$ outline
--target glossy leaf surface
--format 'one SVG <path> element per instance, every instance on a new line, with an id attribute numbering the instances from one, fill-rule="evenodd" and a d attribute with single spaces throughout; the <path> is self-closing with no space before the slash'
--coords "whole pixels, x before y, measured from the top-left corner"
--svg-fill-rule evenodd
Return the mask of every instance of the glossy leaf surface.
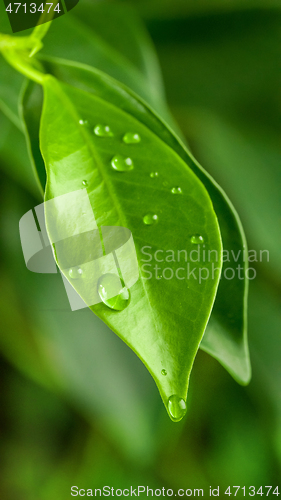
<path id="1" fill-rule="evenodd" d="M 235 271 L 235 278 L 231 280 L 225 278 L 221 281 L 211 318 L 200 347 L 219 360 L 239 382 L 246 383 L 250 376 L 250 368 L 247 341 L 247 326 L 246 319 L 247 297 L 247 283 L 245 279 L 239 279 L 236 268 L 241 265 L 243 277 L 245 272 L 243 258 L 243 252 L 246 247 L 246 243 L 243 230 L 236 212 L 224 192 L 191 156 L 174 135 L 153 112 L 130 91 L 99 71 L 80 65 L 76 65 L 61 61 L 54 61 L 47 66 L 59 79 L 70 82 L 77 87 L 94 93 L 125 110 L 147 126 L 180 155 L 200 178 L 207 188 L 213 202 L 219 221 L 224 247 L 237 261 L 232 256 L 232 261 L 225 266 L 230 267 Z"/>
<path id="2" fill-rule="evenodd" d="M 140 278 L 130 289 L 131 297 L 129 305 L 123 310 L 116 312 L 102 303 L 94 305 L 88 303 L 92 310 L 108 324 L 141 358 L 155 379 L 166 407 L 172 394 L 186 400 L 189 376 L 196 353 L 210 315 L 218 283 L 221 253 L 220 232 L 210 199 L 204 187 L 182 159 L 147 127 L 131 115 L 103 99 L 59 82 L 52 77 L 46 77 L 44 85 L 44 103 L 40 133 L 41 149 L 47 169 L 47 184 L 45 200 L 55 200 L 56 210 L 60 210 L 56 201 L 58 197 L 79 191 L 87 191 L 97 227 L 120 226 L 130 229 L 133 236 L 139 264 Z M 175 278 L 176 269 L 187 266 L 186 262 L 176 262 L 171 258 L 172 252 L 198 250 L 200 245 L 192 243 L 191 238 L 195 235 L 203 236 L 205 247 L 217 251 L 217 260 L 203 264 L 210 271 L 214 262 L 218 268 L 213 279 L 199 281 L 200 262 L 191 262 L 197 276 L 186 280 L 185 268 L 179 279 Z M 51 219 L 46 211 L 46 220 L 51 242 L 59 241 L 58 235 L 64 235 L 67 227 L 69 231 L 86 231 L 82 217 L 83 207 L 75 204 L 75 210 L 57 212 L 58 216 Z M 170 257 L 164 265 L 172 269 L 175 279 L 166 278 L 163 270 L 161 279 L 155 277 L 153 267 L 149 268 L 153 276 L 147 280 L 147 269 L 140 269 L 145 260 L 142 249 L 149 246 L 152 256 L 157 249 L 164 255 L 170 250 Z M 130 159 L 134 166 L 127 171 L 112 168 L 112 158 Z M 111 128 L 113 136 L 102 136 L 94 134 L 93 129 L 100 124 Z M 141 141 L 137 144 L 126 144 L 122 139 L 127 132 L 140 135 Z M 91 273 L 82 275 L 88 290 L 95 279 Z M 79 280 L 64 272 L 75 289 L 79 290 Z M 178 195 L 172 192 L 173 186 L 179 186 L 182 192 Z M 73 253 L 78 255 L 81 250 L 79 245 L 73 245 Z M 152 258 L 154 266 L 160 261 Z M 150 175 L 157 172 L 156 179 Z"/>

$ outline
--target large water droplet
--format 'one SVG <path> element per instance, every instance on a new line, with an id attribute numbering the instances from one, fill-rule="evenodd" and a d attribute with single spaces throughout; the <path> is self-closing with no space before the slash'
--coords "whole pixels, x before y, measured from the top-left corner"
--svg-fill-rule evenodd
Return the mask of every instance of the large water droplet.
<path id="1" fill-rule="evenodd" d="M 83 274 L 83 270 L 79 267 L 72 267 L 74 268 L 70 268 L 68 272 L 70 278 L 74 280 L 79 279 L 81 278 Z"/>
<path id="2" fill-rule="evenodd" d="M 158 172 L 151 172 L 150 175 L 151 178 L 159 177 L 157 176 L 159 175 Z"/>
<path id="3" fill-rule="evenodd" d="M 143 218 L 143 222 L 147 225 L 151 225 L 156 224 L 158 220 L 158 216 L 155 214 L 146 214 Z"/>
<path id="4" fill-rule="evenodd" d="M 111 165 L 113 168 L 113 169 L 121 172 L 128 171 L 132 170 L 134 167 L 132 159 L 128 157 L 129 158 L 126 158 L 120 155 L 116 155 L 111 161 Z"/>
<path id="5" fill-rule="evenodd" d="M 88 126 L 89 122 L 88 124 L 88 120 L 86 120 L 80 119 L 79 122 L 80 125 L 84 126 Z"/>
<path id="6" fill-rule="evenodd" d="M 141 140 L 140 134 L 134 133 L 129 132 L 125 134 L 123 138 L 123 142 L 125 142 L 127 144 L 135 144 L 140 142 Z"/>
<path id="7" fill-rule="evenodd" d="M 165 376 L 167 375 L 167 371 L 164 369 L 162 369 L 161 372 L 162 375 Z"/>
<path id="8" fill-rule="evenodd" d="M 191 243 L 194 244 L 200 244 L 204 243 L 204 239 L 201 235 L 197 234 L 191 237 Z"/>
<path id="9" fill-rule="evenodd" d="M 175 194 L 182 194 L 182 189 L 179 187 L 173 187 L 171 190 L 172 193 Z"/>
<path id="10" fill-rule="evenodd" d="M 111 130 L 109 126 L 107 125 L 103 125 L 99 124 L 95 126 L 94 131 L 95 135 L 101 137 L 111 137 L 114 135 Z"/>
<path id="11" fill-rule="evenodd" d="M 86 186 L 88 185 L 88 181 L 87 180 L 83 180 L 82 182 L 83 186 L 87 187 Z"/>
<path id="12" fill-rule="evenodd" d="M 168 400 L 168 409 L 171 419 L 176 422 L 181 420 L 184 416 L 186 413 L 186 405 L 185 400 L 176 395 L 172 395 Z"/>
<path id="13" fill-rule="evenodd" d="M 130 298 L 130 292 L 118 275 L 111 273 L 107 273 L 100 278 L 98 282 L 98 292 L 101 299 L 105 305 L 114 310 L 120 311 L 125 309 L 125 307 L 129 304 Z"/>

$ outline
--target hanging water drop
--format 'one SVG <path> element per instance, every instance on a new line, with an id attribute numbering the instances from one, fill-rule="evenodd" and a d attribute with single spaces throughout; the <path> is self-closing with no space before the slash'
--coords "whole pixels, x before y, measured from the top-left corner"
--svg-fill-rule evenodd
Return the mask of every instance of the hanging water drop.
<path id="1" fill-rule="evenodd" d="M 97 287 L 99 295 L 103 303 L 110 308 L 114 310 L 120 311 L 125 309 L 129 303 L 130 299 L 130 290 L 126 287 L 124 282 L 120 279 L 118 275 L 111 273 L 107 273 L 100 278 L 98 282 L 98 287 Z"/>
<path id="2" fill-rule="evenodd" d="M 172 420 L 176 422 L 180 421 L 184 416 L 186 413 L 186 409 L 187 411 L 185 400 L 176 395 L 173 395 L 169 397 L 168 402 L 168 408 L 169 414 Z"/>
<path id="3" fill-rule="evenodd" d="M 83 274 L 83 270 L 79 267 L 72 267 L 74 268 L 70 268 L 68 272 L 69 276 L 72 280 L 76 280 L 81 278 Z"/>
<path id="4" fill-rule="evenodd" d="M 146 214 L 143 218 L 143 222 L 147 225 L 151 225 L 156 224 L 158 220 L 158 216 L 155 214 Z"/>
<path id="5" fill-rule="evenodd" d="M 204 239 L 201 235 L 197 234 L 191 237 L 191 243 L 194 244 L 200 244 L 204 243 Z"/>
<path id="6" fill-rule="evenodd" d="M 111 165 L 113 169 L 122 172 L 129 171 L 133 169 L 134 167 L 132 159 L 128 157 L 126 158 L 121 155 L 116 155 L 111 161 Z"/>
<path id="7" fill-rule="evenodd" d="M 103 137 L 111 137 L 114 135 L 111 130 L 109 126 L 107 125 L 103 125 L 100 124 L 96 125 L 94 129 L 94 133 L 96 136 Z"/>
<path id="8" fill-rule="evenodd" d="M 123 138 L 123 142 L 127 144 L 135 144 L 140 142 L 141 140 L 140 134 L 134 133 L 129 132 L 125 134 Z"/>
<path id="9" fill-rule="evenodd" d="M 162 369 L 161 372 L 162 375 L 165 376 L 167 375 L 167 371 L 164 369 Z"/>
<path id="10" fill-rule="evenodd" d="M 83 180 L 82 182 L 83 186 L 87 187 L 86 186 L 88 185 L 88 181 L 87 180 Z"/>
<path id="11" fill-rule="evenodd" d="M 172 193 L 175 194 L 182 194 L 182 189 L 179 187 L 173 187 L 171 190 Z"/>
<path id="12" fill-rule="evenodd" d="M 159 177 L 157 176 L 159 175 L 158 172 L 151 172 L 150 175 L 151 178 Z"/>

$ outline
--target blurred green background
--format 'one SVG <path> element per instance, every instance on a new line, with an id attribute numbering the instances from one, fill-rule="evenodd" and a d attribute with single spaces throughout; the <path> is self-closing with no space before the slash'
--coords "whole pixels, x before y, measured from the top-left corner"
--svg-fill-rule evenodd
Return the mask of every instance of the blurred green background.
<path id="1" fill-rule="evenodd" d="M 205 488 L 206 496 L 210 485 L 224 490 L 229 486 L 281 486 L 281 196 L 281 8 L 279 0 L 140 0 L 117 3 L 80 0 L 79 5 L 69 14 L 55 21 L 45 41 L 45 54 L 79 61 L 96 66 L 129 85 L 167 116 L 163 88 L 170 109 L 196 157 L 224 188 L 240 214 L 251 250 L 268 249 L 271 260 L 251 263 L 257 270 L 257 278 L 250 282 L 249 311 L 249 338 L 253 377 L 248 388 L 237 385 L 219 363 L 199 350 L 191 378 L 186 419 L 176 424 L 169 420 L 153 380 L 137 357 L 104 325 L 88 310 L 71 312 L 60 275 L 35 275 L 26 269 L 21 249 L 18 226 L 19 218 L 42 201 L 32 173 L 17 108 L 18 98 L 23 79 L 0 60 L 0 99 L 1 255 L 0 420 L 1 442 L 0 500 L 65 500 L 70 498 L 70 487 L 97 488 L 107 485 L 117 488 L 142 485 L 152 488 Z M 5 12 L 1 6 L 1 31 L 10 32 Z"/>

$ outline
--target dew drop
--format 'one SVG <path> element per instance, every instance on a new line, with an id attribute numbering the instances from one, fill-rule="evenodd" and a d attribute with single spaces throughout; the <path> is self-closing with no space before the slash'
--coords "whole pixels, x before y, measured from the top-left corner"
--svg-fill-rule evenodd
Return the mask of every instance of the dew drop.
<path id="1" fill-rule="evenodd" d="M 151 172 L 150 175 L 151 178 L 159 177 L 157 176 L 159 175 L 158 172 Z"/>
<path id="2" fill-rule="evenodd" d="M 88 181 L 87 180 L 83 180 L 82 182 L 83 186 L 87 186 L 88 185 Z"/>
<path id="3" fill-rule="evenodd" d="M 143 222 L 147 225 L 151 225 L 156 224 L 158 220 L 158 216 L 155 214 L 146 214 L 143 218 Z"/>
<path id="4" fill-rule="evenodd" d="M 94 129 L 94 133 L 96 136 L 103 137 L 111 137 L 114 135 L 111 130 L 109 126 L 107 125 L 103 125 L 100 124 L 96 125 Z"/>
<path id="5" fill-rule="evenodd" d="M 200 244 L 204 243 L 204 239 L 201 235 L 197 234 L 191 237 L 191 243 L 194 244 Z"/>
<path id="6" fill-rule="evenodd" d="M 132 159 L 128 157 L 129 158 L 126 158 L 120 155 L 115 155 L 111 161 L 111 165 L 113 168 L 113 169 L 121 172 L 128 171 L 132 170 L 134 167 Z"/>
<path id="7" fill-rule="evenodd" d="M 72 267 L 74 268 L 70 268 L 68 272 L 69 276 L 72 280 L 76 280 L 81 278 L 83 274 L 83 270 L 79 267 Z"/>
<path id="8" fill-rule="evenodd" d="M 162 369 L 161 372 L 162 375 L 165 376 L 167 375 L 167 371 L 164 369 Z"/>
<path id="9" fill-rule="evenodd" d="M 140 134 L 134 133 L 129 132 L 125 134 L 123 138 L 123 142 L 127 144 L 135 144 L 140 142 L 141 140 Z"/>
<path id="10" fill-rule="evenodd" d="M 83 126 L 87 126 L 88 124 L 88 120 L 86 120 L 80 119 L 79 122 L 79 124 Z"/>
<path id="11" fill-rule="evenodd" d="M 176 395 L 173 395 L 169 397 L 168 402 L 168 408 L 169 414 L 172 420 L 176 422 L 181 420 L 184 416 L 186 413 L 186 409 L 187 411 L 185 400 Z"/>
<path id="12" fill-rule="evenodd" d="M 114 310 L 120 311 L 125 309 L 129 303 L 130 299 L 130 290 L 126 287 L 124 282 L 120 279 L 118 275 L 111 273 L 107 273 L 99 279 L 97 287 L 99 295 L 104 304 L 110 308 Z"/>
<path id="13" fill-rule="evenodd" d="M 172 193 L 175 194 L 182 194 L 182 189 L 179 187 L 173 187 L 171 190 Z"/>

